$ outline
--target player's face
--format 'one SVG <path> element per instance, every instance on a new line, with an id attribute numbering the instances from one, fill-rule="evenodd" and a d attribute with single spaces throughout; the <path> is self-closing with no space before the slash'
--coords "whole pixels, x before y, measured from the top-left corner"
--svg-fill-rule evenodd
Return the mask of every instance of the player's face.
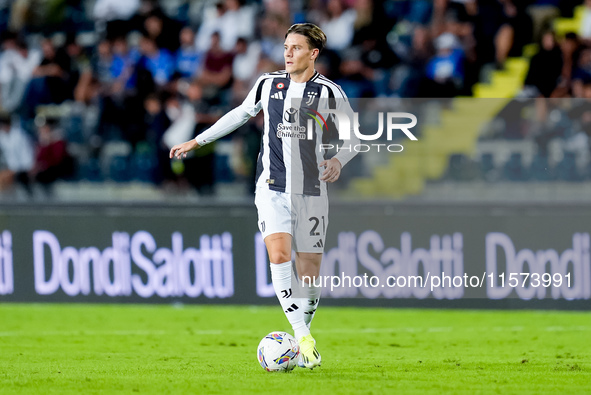
<path id="1" fill-rule="evenodd" d="M 318 53 L 318 49 L 313 49 L 309 48 L 307 40 L 305 36 L 293 33 L 286 37 L 284 45 L 284 50 L 285 68 L 288 73 L 293 74 L 300 74 L 310 68 L 314 68 L 314 61 Z"/>

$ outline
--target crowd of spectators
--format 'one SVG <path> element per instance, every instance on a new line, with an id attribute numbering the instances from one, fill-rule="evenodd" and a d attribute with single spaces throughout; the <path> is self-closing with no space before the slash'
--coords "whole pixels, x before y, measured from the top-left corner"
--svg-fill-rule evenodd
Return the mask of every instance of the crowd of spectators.
<path id="1" fill-rule="evenodd" d="M 591 27 L 582 30 L 582 36 L 572 32 L 559 42 L 549 29 L 553 17 L 571 14 L 577 0 L 271 0 L 170 1 L 144 0 L 21 0 L 13 2 L 0 0 L 0 30 L 2 46 L 0 57 L 0 108 L 2 115 L 0 149 L 7 174 L 0 177 L 0 188 L 19 181 L 29 192 L 32 181 L 47 185 L 57 178 L 101 180 L 107 178 L 126 180 L 136 177 L 162 186 L 190 183 L 202 193 L 210 193 L 217 176 L 223 175 L 223 163 L 216 159 L 214 145 L 206 147 L 181 165 L 172 165 L 167 155 L 170 146 L 194 136 L 244 99 L 259 74 L 283 68 L 283 36 L 292 23 L 311 22 L 320 26 L 328 36 L 327 46 L 317 62 L 317 70 L 340 84 L 350 97 L 449 97 L 468 95 L 486 68 L 503 69 L 508 56 L 520 55 L 524 45 L 538 39 L 541 43 L 540 52 L 533 57 L 524 92 L 535 97 L 591 97 Z M 258 146 L 260 120 L 255 120 L 230 137 L 234 151 L 229 153 L 232 175 L 251 180 Z M 123 143 L 130 148 L 116 164 L 105 160 L 105 147 L 112 143 Z M 17 160 L 13 160 L 14 150 L 28 152 Z M 591 0 L 585 1 L 590 10 L 585 20 L 591 19 Z"/>
<path id="2" fill-rule="evenodd" d="M 591 98 L 591 0 L 585 0 L 586 9 L 580 36 L 575 32 L 570 32 L 558 40 L 553 30 L 546 30 L 540 35 L 539 44 L 539 51 L 532 57 L 525 83 L 527 96 L 535 97 L 556 98 L 570 97 L 581 98 Z"/>

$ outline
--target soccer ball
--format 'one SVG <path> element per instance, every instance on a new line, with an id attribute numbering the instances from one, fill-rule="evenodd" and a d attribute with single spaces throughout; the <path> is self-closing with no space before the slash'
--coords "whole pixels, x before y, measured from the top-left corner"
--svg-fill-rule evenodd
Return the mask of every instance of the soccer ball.
<path id="1" fill-rule="evenodd" d="M 264 369 L 271 372 L 276 371 L 291 371 L 297 366 L 299 355 L 299 344 L 293 336 L 285 332 L 271 332 L 262 339 L 259 344 L 257 350 L 257 357 L 260 364 Z"/>

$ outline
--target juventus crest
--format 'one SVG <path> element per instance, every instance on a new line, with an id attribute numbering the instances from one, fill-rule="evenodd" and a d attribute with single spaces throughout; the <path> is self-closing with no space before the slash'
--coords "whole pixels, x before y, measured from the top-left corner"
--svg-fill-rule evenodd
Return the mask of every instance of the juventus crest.
<path id="1" fill-rule="evenodd" d="M 316 97 L 317 97 L 318 94 L 319 93 L 311 91 L 313 92 L 307 92 L 307 96 L 308 98 L 306 102 L 305 101 L 305 105 L 310 106 L 313 102 Z"/>

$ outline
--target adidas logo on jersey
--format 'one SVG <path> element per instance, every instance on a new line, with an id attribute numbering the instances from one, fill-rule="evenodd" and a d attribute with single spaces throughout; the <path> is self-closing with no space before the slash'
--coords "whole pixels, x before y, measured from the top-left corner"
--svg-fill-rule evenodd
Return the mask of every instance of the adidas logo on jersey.
<path id="1" fill-rule="evenodd" d="M 323 243 L 321 238 L 314 246 L 314 247 L 318 248 L 322 248 L 323 247 Z"/>
<path id="2" fill-rule="evenodd" d="M 274 99 L 282 100 L 284 99 L 283 92 L 281 91 L 277 92 L 275 94 L 271 95 L 271 98 Z"/>

